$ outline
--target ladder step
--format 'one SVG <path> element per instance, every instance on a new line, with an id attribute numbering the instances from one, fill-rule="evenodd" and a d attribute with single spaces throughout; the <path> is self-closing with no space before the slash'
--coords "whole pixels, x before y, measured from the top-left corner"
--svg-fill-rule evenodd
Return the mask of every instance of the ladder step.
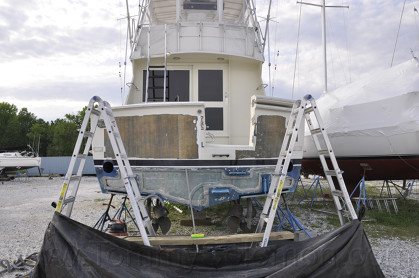
<path id="1" fill-rule="evenodd" d="M 99 110 L 95 109 L 93 109 L 92 108 L 91 113 L 97 116 L 101 116 L 99 115 L 101 114 Z"/>
<path id="2" fill-rule="evenodd" d="M 85 132 L 84 133 L 84 137 L 93 138 L 94 134 L 93 132 L 87 131 Z"/>
<path id="3" fill-rule="evenodd" d="M 330 155 L 332 152 L 332 150 L 328 151 L 330 150 L 320 150 L 318 151 L 319 155 Z"/>
<path id="4" fill-rule="evenodd" d="M 331 193 L 333 196 L 342 197 L 343 199 L 343 195 L 342 191 L 338 190 L 332 190 Z"/>
<path id="5" fill-rule="evenodd" d="M 88 154 L 77 154 L 77 158 L 82 159 L 86 159 L 87 155 Z"/>
<path id="6" fill-rule="evenodd" d="M 334 170 L 326 170 L 324 171 L 325 175 L 332 176 L 337 176 L 336 171 Z"/>
<path id="7" fill-rule="evenodd" d="M 70 181 L 76 181 L 81 180 L 81 176 L 75 175 L 74 175 L 70 177 Z"/>
<path id="8" fill-rule="evenodd" d="M 63 204 L 73 203 L 75 201 L 75 197 L 73 196 L 71 196 L 63 200 Z"/>
<path id="9" fill-rule="evenodd" d="M 305 115 L 306 114 L 310 113 L 314 111 L 314 107 L 308 107 L 310 108 L 306 108 L 304 111 Z"/>
<path id="10" fill-rule="evenodd" d="M 312 129 L 311 132 L 312 135 L 319 134 L 321 133 L 323 129 L 319 128 L 315 128 L 317 129 Z"/>

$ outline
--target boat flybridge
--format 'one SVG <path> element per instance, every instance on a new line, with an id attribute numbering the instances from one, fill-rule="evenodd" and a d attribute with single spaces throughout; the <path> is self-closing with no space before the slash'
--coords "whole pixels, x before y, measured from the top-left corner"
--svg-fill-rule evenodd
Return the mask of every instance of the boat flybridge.
<path id="1" fill-rule="evenodd" d="M 142 194 L 155 194 L 164 199 L 192 206 L 198 210 L 227 201 L 265 193 L 269 190 L 270 177 L 275 167 L 286 129 L 286 124 L 294 101 L 267 96 L 261 75 L 264 56 L 265 36 L 258 24 L 253 0 L 177 0 L 157 1 L 145 0 L 140 7 L 139 17 L 130 37 L 133 78 L 129 85 L 130 89 L 125 104 L 113 110 L 133 172 L 138 175 Z M 125 189 L 121 181 L 112 149 L 103 128 L 100 132 L 96 132 L 92 148 L 96 172 L 104 193 L 124 193 Z M 291 188 L 299 174 L 302 151 L 295 151 L 294 165 L 290 169 L 283 193 Z M 298 147 L 302 150 L 302 144 L 297 142 Z"/>

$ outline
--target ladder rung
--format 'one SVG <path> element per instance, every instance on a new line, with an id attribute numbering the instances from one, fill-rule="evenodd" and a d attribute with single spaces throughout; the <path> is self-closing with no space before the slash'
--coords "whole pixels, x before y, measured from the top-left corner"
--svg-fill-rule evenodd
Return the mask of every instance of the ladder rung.
<path id="1" fill-rule="evenodd" d="M 101 114 L 99 110 L 95 109 L 93 109 L 92 108 L 91 113 L 97 116 L 99 116 Z"/>
<path id="2" fill-rule="evenodd" d="M 325 175 L 332 176 L 337 176 L 336 171 L 334 170 L 326 170 L 324 171 Z"/>
<path id="3" fill-rule="evenodd" d="M 65 199 L 64 198 L 63 204 L 73 203 L 75 199 L 75 197 L 73 196 L 71 196 L 69 197 Z"/>
<path id="4" fill-rule="evenodd" d="M 315 128 L 317 129 L 312 129 L 311 132 L 312 135 L 318 134 L 322 132 L 323 129 L 319 128 Z"/>
<path id="5" fill-rule="evenodd" d="M 332 150 L 328 151 L 330 150 L 320 150 L 318 151 L 319 155 L 330 155 L 332 152 Z"/>
<path id="6" fill-rule="evenodd" d="M 70 181 L 74 181 L 79 180 L 82 178 L 80 177 L 82 176 L 74 175 L 70 177 Z"/>
<path id="7" fill-rule="evenodd" d="M 78 153 L 77 158 L 82 159 L 86 159 L 87 155 L 88 154 L 79 154 Z"/>
<path id="8" fill-rule="evenodd" d="M 113 131 L 114 136 L 116 137 L 120 137 L 120 133 L 115 131 Z"/>
<path id="9" fill-rule="evenodd" d="M 94 133 L 89 131 L 85 131 L 87 132 L 84 132 L 84 137 L 93 137 L 94 135 Z"/>
<path id="10" fill-rule="evenodd" d="M 127 154 L 123 153 L 120 153 L 120 157 L 123 159 L 127 159 L 128 158 Z"/>
<path id="11" fill-rule="evenodd" d="M 306 108 L 304 111 L 305 114 L 310 113 L 314 111 L 314 107 L 308 107 L 310 108 Z"/>
<path id="12" fill-rule="evenodd" d="M 333 196 L 342 197 L 343 197 L 343 195 L 342 191 L 338 190 L 332 190 L 331 193 Z"/>

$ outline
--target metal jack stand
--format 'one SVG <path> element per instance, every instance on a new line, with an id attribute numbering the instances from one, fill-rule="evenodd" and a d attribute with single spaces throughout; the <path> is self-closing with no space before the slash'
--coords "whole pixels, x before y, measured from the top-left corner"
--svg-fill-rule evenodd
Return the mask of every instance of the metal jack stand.
<path id="1" fill-rule="evenodd" d="M 276 231 L 277 233 L 281 228 L 285 229 L 284 222 L 285 224 L 284 219 L 286 219 L 289 223 L 293 229 L 294 232 L 298 231 L 297 227 L 301 230 L 305 232 L 309 238 L 313 238 L 312 237 L 308 232 L 292 213 L 286 203 L 285 204 L 286 208 L 285 212 L 279 204 L 278 206 L 278 210 L 276 211 L 276 215 L 280 223 L 277 228 Z M 255 198 L 252 198 L 251 201 L 256 203 L 261 207 L 263 207 L 261 203 Z M 285 203 L 285 198 L 283 194 L 282 196 Z M 281 217 L 280 212 L 282 213 L 283 217 Z"/>
<path id="2" fill-rule="evenodd" d="M 317 188 L 319 187 L 321 192 L 322 200 L 323 198 L 323 202 L 325 205 L 325 200 L 324 195 L 320 181 L 320 176 L 317 176 L 312 183 L 308 189 L 305 193 L 303 197 L 299 202 L 298 205 L 306 198 L 308 193 L 314 185 L 314 189 L 313 196 L 312 196 L 310 208 L 312 208 L 314 202 L 315 196 L 316 198 Z"/>
<path id="3" fill-rule="evenodd" d="M 111 221 L 112 219 L 111 217 L 110 219 L 109 213 L 110 207 L 114 207 L 112 204 L 113 196 L 114 198 L 115 194 L 111 194 L 111 197 L 108 204 L 107 203 L 107 207 L 105 211 L 93 227 L 93 228 L 98 230 L 103 231 L 104 225 L 105 225 L 107 221 Z M 106 232 L 106 229 L 105 230 Z"/>
<path id="4" fill-rule="evenodd" d="M 122 214 L 125 213 L 125 219 L 128 218 L 126 217 L 128 214 L 128 217 L 133 221 L 138 231 L 139 229 L 136 222 L 135 222 L 133 217 L 130 211 L 126 205 L 126 201 L 128 197 L 126 196 L 123 197 L 123 201 L 122 203 L 116 212 L 113 217 L 113 219 L 116 219 L 121 220 Z"/>
<path id="5" fill-rule="evenodd" d="M 360 208 L 361 201 L 362 199 L 362 203 L 364 207 L 365 205 L 370 211 L 372 208 L 366 192 L 365 180 L 365 176 L 363 176 L 363 177 L 357 185 L 351 194 L 350 197 L 351 198 L 353 194 L 354 194 L 358 187 L 360 187 L 360 193 L 358 198 L 356 211 L 358 212 Z"/>

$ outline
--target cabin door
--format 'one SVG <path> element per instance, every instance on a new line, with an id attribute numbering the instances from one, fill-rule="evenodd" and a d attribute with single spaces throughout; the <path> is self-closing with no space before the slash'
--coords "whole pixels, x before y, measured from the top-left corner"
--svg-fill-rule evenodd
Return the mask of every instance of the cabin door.
<path id="1" fill-rule="evenodd" d="M 205 111 L 206 127 L 207 131 L 215 136 L 218 140 L 215 141 L 218 143 L 228 143 L 228 106 L 227 96 L 228 80 L 227 67 L 214 66 L 212 67 L 204 67 L 197 69 L 198 85 L 198 101 L 205 102 Z"/>

